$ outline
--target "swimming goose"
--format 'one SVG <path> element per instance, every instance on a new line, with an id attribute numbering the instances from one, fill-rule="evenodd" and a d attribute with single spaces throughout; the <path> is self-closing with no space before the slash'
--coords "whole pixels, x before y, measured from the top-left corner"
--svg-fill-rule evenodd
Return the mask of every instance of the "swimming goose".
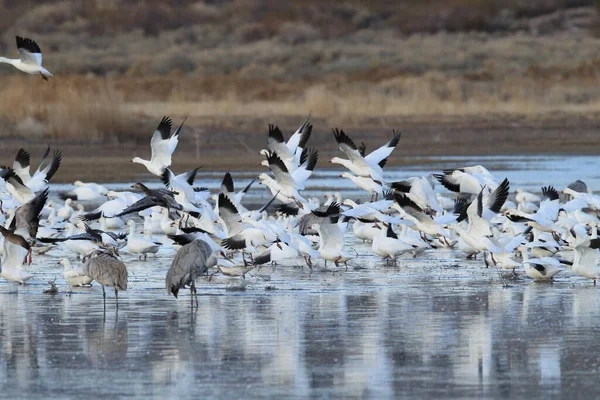
<path id="1" fill-rule="evenodd" d="M 138 163 L 143 165 L 147 168 L 149 172 L 160 177 L 163 173 L 164 169 L 171 166 L 171 157 L 177 146 L 180 132 L 186 119 L 185 117 L 181 124 L 171 136 L 172 121 L 169 117 L 164 116 L 153 134 L 150 145 L 151 145 L 151 160 L 145 160 L 135 156 L 132 160 L 133 163 Z"/>
<path id="2" fill-rule="evenodd" d="M 381 163 L 385 166 L 385 161 L 391 154 L 401 138 L 401 133 L 394 130 L 392 139 L 385 144 L 364 157 L 350 137 L 342 130 L 336 129 L 332 130 L 338 145 L 338 147 L 349 159 L 342 159 L 338 157 L 332 158 L 330 162 L 343 165 L 353 173 L 362 177 L 370 177 L 378 181 L 383 182 L 383 171 Z"/>
<path id="3" fill-rule="evenodd" d="M 35 75 L 39 74 L 43 79 L 47 81 L 49 77 L 54 76 L 42 66 L 42 53 L 37 43 L 31 39 L 18 36 L 16 36 L 16 42 L 19 59 L 9 59 L 4 57 L 0 57 L 0 63 L 7 63 L 24 72 L 31 75 Z"/>

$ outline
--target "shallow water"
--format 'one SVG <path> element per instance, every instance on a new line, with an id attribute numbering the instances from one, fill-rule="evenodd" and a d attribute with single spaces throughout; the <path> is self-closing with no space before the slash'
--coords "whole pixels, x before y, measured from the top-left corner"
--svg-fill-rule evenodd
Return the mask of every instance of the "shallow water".
<path id="1" fill-rule="evenodd" d="M 68 289 L 55 262 L 65 254 L 58 250 L 35 256 L 30 270 L 35 276 L 27 286 L 17 286 L 0 280 L 0 398 L 73 398 L 87 396 L 187 398 L 200 396 L 221 397 L 399 397 L 564 397 L 573 392 L 584 398 L 597 397 L 597 377 L 600 367 L 600 298 L 593 284 L 568 272 L 559 274 L 554 284 L 534 283 L 526 279 L 511 280 L 504 288 L 496 270 L 483 268 L 481 261 L 466 261 L 459 252 L 431 250 L 416 258 L 399 259 L 398 265 L 387 265 L 369 254 L 367 245 L 348 240 L 357 255 L 348 270 L 320 264 L 311 271 L 298 260 L 249 272 L 245 291 L 231 291 L 242 279 L 215 276 L 212 281 L 198 280 L 199 309 L 191 311 L 189 292 L 183 291 L 176 300 L 162 288 L 174 249 L 162 248 L 157 257 L 144 262 L 124 253 L 129 272 L 129 289 L 120 295 L 120 308 L 116 311 L 114 293 L 109 289 L 105 312 L 100 287 Z M 495 168 L 528 189 L 554 182 L 559 188 L 569 183 L 571 179 L 542 169 L 555 163 L 548 159 Z M 591 167 L 581 177 L 595 190 L 599 187 Z M 55 278 L 60 290 L 56 295 L 43 294 L 49 280 Z M 391 172 L 403 177 L 431 171 L 426 165 L 419 170 Z M 222 174 L 215 174 L 210 183 L 216 185 Z M 526 174 L 531 174 L 531 184 L 526 183 Z M 330 180 L 338 172 L 327 172 Z"/>

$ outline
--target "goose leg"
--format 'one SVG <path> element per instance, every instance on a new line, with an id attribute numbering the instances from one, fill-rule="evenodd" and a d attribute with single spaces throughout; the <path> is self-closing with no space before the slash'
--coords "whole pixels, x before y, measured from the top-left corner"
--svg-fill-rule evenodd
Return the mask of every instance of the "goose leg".
<path id="1" fill-rule="evenodd" d="M 48 78 L 41 72 L 40 71 L 40 76 L 41 76 L 43 80 L 48 81 Z"/>

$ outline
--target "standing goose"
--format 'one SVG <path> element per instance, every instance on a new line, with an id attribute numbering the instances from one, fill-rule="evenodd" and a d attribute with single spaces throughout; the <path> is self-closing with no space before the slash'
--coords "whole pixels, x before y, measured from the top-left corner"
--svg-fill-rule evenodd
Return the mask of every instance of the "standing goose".
<path id="1" fill-rule="evenodd" d="M 171 166 L 171 157 L 178 143 L 178 138 L 181 130 L 186 119 L 180 125 L 171 136 L 172 121 L 169 117 L 164 116 L 153 134 L 150 145 L 151 145 L 151 160 L 145 160 L 135 156 L 132 160 L 133 163 L 138 163 L 146 166 L 149 172 L 160 177 L 166 168 Z"/>
<path id="2" fill-rule="evenodd" d="M 42 53 L 37 43 L 31 39 L 18 36 L 16 36 L 16 43 L 19 56 L 19 59 L 9 59 L 4 57 L 0 57 L 0 63 L 7 63 L 12 65 L 16 68 L 28 74 L 33 75 L 39 74 L 43 79 L 47 81 L 49 76 L 54 76 L 42 66 Z"/>
<path id="3" fill-rule="evenodd" d="M 89 277 L 98 282 L 102 287 L 103 294 L 104 308 L 106 307 L 106 295 L 104 286 L 110 286 L 114 288 L 116 300 L 116 306 L 118 309 L 118 290 L 127 290 L 128 278 L 127 268 L 123 262 L 111 253 L 100 250 L 95 250 L 90 255 L 83 267 L 84 274 Z"/>

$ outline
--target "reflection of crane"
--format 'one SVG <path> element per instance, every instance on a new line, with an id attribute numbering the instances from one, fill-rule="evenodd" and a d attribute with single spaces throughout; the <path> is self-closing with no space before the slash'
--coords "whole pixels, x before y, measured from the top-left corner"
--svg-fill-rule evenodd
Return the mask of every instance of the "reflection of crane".
<path id="1" fill-rule="evenodd" d="M 85 264 L 83 270 L 86 275 L 101 284 L 103 292 L 104 307 L 106 304 L 106 295 L 104 286 L 110 286 L 114 288 L 117 307 L 118 309 L 118 290 L 127 290 L 128 274 L 125 264 L 114 255 L 108 252 L 100 250 L 94 250 L 91 254 Z"/>
<path id="2" fill-rule="evenodd" d="M 195 280 L 200 276 L 206 273 L 209 268 L 217 265 L 217 255 L 222 251 L 218 250 L 212 251 L 210 246 L 204 241 L 200 239 L 196 239 L 185 245 L 178 251 L 166 276 L 165 282 L 168 293 L 172 294 L 177 298 L 179 290 L 189 285 L 191 295 L 197 295 L 195 284 Z M 194 296 L 191 300 L 193 307 L 193 302 Z M 196 304 L 198 304 L 197 297 Z"/>

